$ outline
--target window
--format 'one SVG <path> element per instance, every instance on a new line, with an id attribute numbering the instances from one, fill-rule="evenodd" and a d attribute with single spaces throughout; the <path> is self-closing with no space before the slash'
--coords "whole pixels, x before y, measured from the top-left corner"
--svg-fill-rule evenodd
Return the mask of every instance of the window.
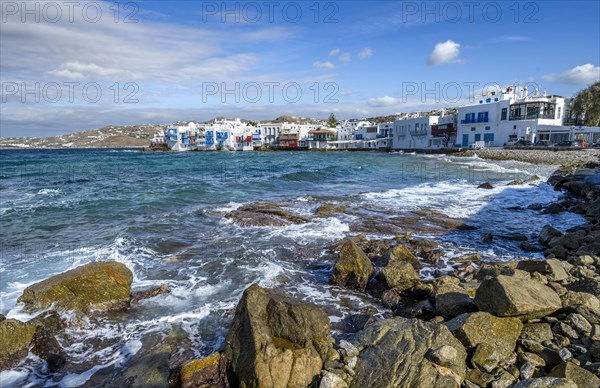
<path id="1" fill-rule="evenodd" d="M 475 134 L 475 136 L 474 141 L 476 142 L 481 140 L 481 134 Z"/>
<path id="2" fill-rule="evenodd" d="M 492 133 L 488 133 L 484 134 L 484 141 L 487 142 L 493 142 L 494 140 L 494 134 Z"/>
<path id="3" fill-rule="evenodd" d="M 486 126 L 485 129 L 485 130 L 489 130 L 492 128 L 490 126 Z"/>
<path id="4" fill-rule="evenodd" d="M 560 119 L 561 117 L 561 107 L 558 107 L 557 113 L 557 117 L 555 118 Z"/>
<path id="5" fill-rule="evenodd" d="M 517 128 L 516 124 L 515 126 L 514 124 L 513 129 L 516 130 Z"/>
<path id="6" fill-rule="evenodd" d="M 501 113 L 501 120 L 506 120 L 507 118 L 507 108 L 502 108 Z"/>
<path id="7" fill-rule="evenodd" d="M 475 127 L 471 127 L 471 131 L 475 131 L 477 129 Z"/>

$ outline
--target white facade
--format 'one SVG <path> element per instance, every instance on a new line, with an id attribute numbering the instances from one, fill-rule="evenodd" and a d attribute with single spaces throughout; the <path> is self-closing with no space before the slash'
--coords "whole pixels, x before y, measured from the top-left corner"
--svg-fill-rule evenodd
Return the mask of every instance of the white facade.
<path id="1" fill-rule="evenodd" d="M 466 147 L 479 142 L 484 142 L 486 146 L 502 146 L 511 140 L 524 139 L 534 142 L 538 139 L 537 135 L 538 129 L 544 126 L 561 126 L 565 113 L 565 101 L 564 97 L 542 95 L 537 92 L 528 96 L 526 88 L 518 92 L 509 88 L 498 95 L 494 93 L 485 96 L 475 105 L 460 107 L 458 111 L 458 126 L 456 143 L 460 146 Z"/>
<path id="2" fill-rule="evenodd" d="M 438 123 L 440 116 L 431 115 L 433 116 L 425 115 L 427 116 L 422 116 L 396 120 L 394 123 L 394 128 L 392 132 L 392 149 L 423 149 L 430 148 L 432 136 L 431 133 L 431 126 Z"/>
<path id="3" fill-rule="evenodd" d="M 253 150 L 253 133 L 255 128 L 244 123 L 238 118 L 231 120 L 222 119 L 216 120 L 205 127 L 205 137 L 206 149 L 213 150 L 217 149 L 234 150 Z"/>

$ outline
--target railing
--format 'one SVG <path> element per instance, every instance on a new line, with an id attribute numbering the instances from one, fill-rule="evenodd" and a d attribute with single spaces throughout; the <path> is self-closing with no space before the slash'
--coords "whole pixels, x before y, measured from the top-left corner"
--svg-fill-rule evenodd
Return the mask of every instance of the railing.
<path id="1" fill-rule="evenodd" d="M 489 122 L 489 118 L 487 117 L 482 117 L 484 118 L 465 119 L 461 120 L 461 124 L 468 124 L 485 123 Z"/>

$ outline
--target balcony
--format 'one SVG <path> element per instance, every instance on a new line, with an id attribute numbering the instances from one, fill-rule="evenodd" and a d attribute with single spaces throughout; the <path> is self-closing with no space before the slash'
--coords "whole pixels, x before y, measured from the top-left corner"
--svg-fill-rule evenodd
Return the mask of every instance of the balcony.
<path id="1" fill-rule="evenodd" d="M 486 116 L 484 117 L 475 118 L 469 119 L 465 119 L 461 120 L 461 124 L 471 124 L 484 123 L 488 123 L 489 121 L 488 117 Z"/>

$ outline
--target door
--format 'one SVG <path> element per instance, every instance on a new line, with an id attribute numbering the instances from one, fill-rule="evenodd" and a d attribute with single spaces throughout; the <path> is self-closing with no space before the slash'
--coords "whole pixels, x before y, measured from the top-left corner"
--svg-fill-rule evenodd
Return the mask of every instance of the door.
<path id="1" fill-rule="evenodd" d="M 466 147 L 467 145 L 468 147 L 468 134 L 463 134 L 462 139 L 462 146 Z"/>
<path id="2" fill-rule="evenodd" d="M 475 142 L 480 141 L 481 141 L 481 134 L 475 134 L 474 142 L 475 140 Z"/>

